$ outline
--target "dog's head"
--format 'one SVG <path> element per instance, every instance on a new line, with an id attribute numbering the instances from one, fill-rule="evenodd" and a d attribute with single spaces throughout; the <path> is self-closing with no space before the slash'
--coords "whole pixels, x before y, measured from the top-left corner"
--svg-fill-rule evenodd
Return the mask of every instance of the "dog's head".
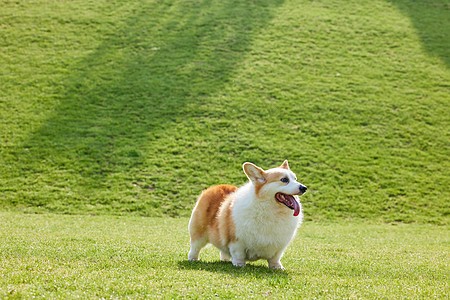
<path id="1" fill-rule="evenodd" d="M 294 210 L 294 216 L 298 215 L 300 211 L 300 206 L 294 195 L 300 196 L 306 192 L 307 187 L 297 181 L 297 177 L 290 169 L 286 159 L 280 167 L 267 170 L 266 171 L 259 167 L 251 163 L 247 162 L 242 165 L 245 173 L 249 179 L 254 184 L 256 197 L 267 199 L 268 198 L 273 199 L 279 203 L 284 205 L 289 208 Z"/>

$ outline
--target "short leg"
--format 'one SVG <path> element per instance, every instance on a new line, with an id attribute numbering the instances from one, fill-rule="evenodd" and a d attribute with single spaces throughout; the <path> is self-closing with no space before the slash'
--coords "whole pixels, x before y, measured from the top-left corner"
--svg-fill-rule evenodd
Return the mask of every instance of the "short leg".
<path id="1" fill-rule="evenodd" d="M 245 256 L 245 251 L 241 245 L 237 243 L 232 243 L 234 244 L 230 244 L 229 249 L 230 247 L 230 252 L 232 259 L 232 263 L 234 266 L 241 267 L 245 267 L 246 263 L 245 260 L 246 254 Z"/>
<path id="2" fill-rule="evenodd" d="M 277 262 L 273 263 L 269 262 L 269 268 L 274 269 L 278 269 L 283 270 L 285 269 L 281 263 L 282 262 Z"/>
<path id="3" fill-rule="evenodd" d="M 284 270 L 284 268 L 280 261 L 281 258 L 283 254 L 283 251 L 279 251 L 281 252 L 276 253 L 272 258 L 268 259 L 269 268 L 275 269 L 279 269 Z"/>
<path id="4" fill-rule="evenodd" d="M 229 254 L 222 251 L 220 253 L 220 260 L 226 262 L 231 261 L 231 256 Z"/>
<path id="5" fill-rule="evenodd" d="M 208 242 L 206 237 L 203 237 L 194 241 L 191 241 L 191 246 L 190 251 L 188 255 L 188 260 L 191 261 L 197 261 L 199 256 L 200 251 L 207 243 Z"/>

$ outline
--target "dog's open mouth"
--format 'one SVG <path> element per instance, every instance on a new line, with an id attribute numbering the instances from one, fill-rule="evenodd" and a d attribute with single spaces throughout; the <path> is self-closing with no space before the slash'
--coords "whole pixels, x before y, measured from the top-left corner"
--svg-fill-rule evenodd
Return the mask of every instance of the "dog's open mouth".
<path id="1" fill-rule="evenodd" d="M 283 204 L 289 208 L 294 210 L 294 216 L 298 216 L 300 211 L 300 206 L 296 199 L 291 195 L 285 194 L 280 192 L 275 194 L 275 197 L 277 201 Z"/>

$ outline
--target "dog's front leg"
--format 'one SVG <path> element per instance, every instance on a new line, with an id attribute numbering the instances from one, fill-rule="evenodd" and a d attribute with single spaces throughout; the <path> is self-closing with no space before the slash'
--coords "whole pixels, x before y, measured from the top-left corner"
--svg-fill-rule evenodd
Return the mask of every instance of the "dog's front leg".
<path id="1" fill-rule="evenodd" d="M 234 266 L 241 267 L 245 267 L 246 264 L 245 259 L 246 258 L 245 249 L 242 244 L 237 243 L 233 243 L 229 245 L 229 248 L 232 259 L 232 263 Z"/>
<path id="2" fill-rule="evenodd" d="M 269 268 L 275 269 L 279 269 L 284 270 L 284 268 L 280 261 L 281 258 L 283 254 L 283 250 L 278 252 L 272 257 L 273 258 L 268 259 Z"/>

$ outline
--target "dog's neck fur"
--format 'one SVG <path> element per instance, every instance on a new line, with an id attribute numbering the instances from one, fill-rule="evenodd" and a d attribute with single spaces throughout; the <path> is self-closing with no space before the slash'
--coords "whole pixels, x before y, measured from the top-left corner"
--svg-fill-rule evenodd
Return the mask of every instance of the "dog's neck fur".
<path id="1" fill-rule="evenodd" d="M 275 200 L 273 194 L 272 197 L 269 195 L 261 195 L 261 193 L 257 194 L 257 190 L 255 184 L 251 181 L 249 181 L 235 192 L 236 193 L 235 198 L 237 200 L 236 204 L 244 208 L 246 207 L 251 208 L 252 206 L 252 211 L 258 211 L 264 213 L 270 213 L 270 210 L 278 208 L 278 205 Z M 261 208 L 259 209 L 255 209 L 255 205 Z"/>

